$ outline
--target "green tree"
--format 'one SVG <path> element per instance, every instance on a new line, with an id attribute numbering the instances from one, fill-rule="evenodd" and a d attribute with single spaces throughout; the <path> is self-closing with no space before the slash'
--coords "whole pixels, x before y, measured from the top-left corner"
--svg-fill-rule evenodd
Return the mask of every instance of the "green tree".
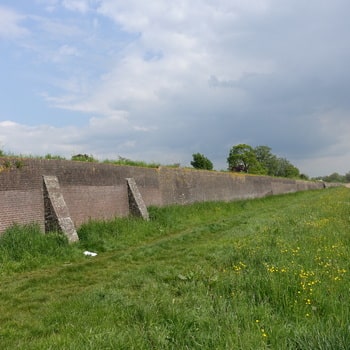
<path id="1" fill-rule="evenodd" d="M 271 148 L 267 146 L 258 146 L 254 148 L 254 150 L 255 154 L 258 161 L 265 170 L 265 174 L 272 176 L 276 174 L 278 166 L 278 160 L 276 156 L 271 153 Z"/>
<path id="2" fill-rule="evenodd" d="M 265 175 L 266 174 L 270 176 L 276 176 L 292 178 L 299 177 L 300 175 L 299 169 L 297 168 L 286 159 L 277 157 L 276 155 L 272 154 L 270 146 L 258 146 L 254 148 L 246 144 L 239 144 L 231 148 L 227 161 L 229 165 L 229 170 L 234 171 Z"/>
<path id="3" fill-rule="evenodd" d="M 303 173 L 299 175 L 300 179 L 305 180 L 309 180 L 309 176 Z"/>
<path id="4" fill-rule="evenodd" d="M 206 157 L 202 154 L 198 153 L 196 153 L 192 155 L 193 157 L 193 161 L 192 159 L 191 164 L 194 168 L 199 169 L 211 170 L 213 169 L 213 165 L 211 161 Z"/>
<path id="5" fill-rule="evenodd" d="M 330 182 L 345 182 L 345 177 L 336 172 L 329 175 L 330 176 L 325 177 L 325 181 Z"/>
<path id="6" fill-rule="evenodd" d="M 297 168 L 288 161 L 287 159 L 283 158 L 277 158 L 277 171 L 275 175 L 276 176 L 291 178 L 299 177 L 300 173 L 298 168 Z"/>
<path id="7" fill-rule="evenodd" d="M 259 170 L 262 170 L 261 164 L 257 161 L 256 155 L 253 148 L 249 145 L 245 144 L 239 144 L 232 147 L 229 153 L 227 160 L 228 165 L 228 169 L 232 171 L 242 172 L 249 173 L 247 172 L 254 173 L 258 173 Z"/>

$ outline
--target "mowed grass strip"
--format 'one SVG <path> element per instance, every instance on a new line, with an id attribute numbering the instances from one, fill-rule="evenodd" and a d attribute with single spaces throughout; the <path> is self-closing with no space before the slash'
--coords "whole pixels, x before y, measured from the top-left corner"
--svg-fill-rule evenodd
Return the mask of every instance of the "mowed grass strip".
<path id="1" fill-rule="evenodd" d="M 350 342 L 349 250 L 350 244 L 350 189 L 334 188 L 231 203 L 200 203 L 188 206 L 173 206 L 165 208 L 150 208 L 151 222 L 134 219 L 119 219 L 109 222 L 90 222 L 79 229 L 80 243 L 69 245 L 59 234 L 41 235 L 36 226 L 11 228 L 0 240 L 0 349 L 348 349 Z M 97 257 L 84 257 L 83 250 L 97 251 Z"/>

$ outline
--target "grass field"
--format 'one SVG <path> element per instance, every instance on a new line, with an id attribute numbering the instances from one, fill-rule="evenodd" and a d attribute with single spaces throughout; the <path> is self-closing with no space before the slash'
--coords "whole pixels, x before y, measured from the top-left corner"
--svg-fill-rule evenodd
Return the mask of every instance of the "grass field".
<path id="1" fill-rule="evenodd" d="M 58 234 L 41 235 L 36 226 L 11 228 L 0 238 L 0 349 L 246 349 L 349 349 L 350 339 L 350 189 L 334 188 L 231 203 L 202 203 L 184 207 L 150 208 L 151 221 L 147 222 L 135 219 L 120 219 L 110 222 L 90 222 L 79 229 L 80 243 L 70 245 Z M 98 252 L 96 257 L 83 256 L 83 250 Z"/>

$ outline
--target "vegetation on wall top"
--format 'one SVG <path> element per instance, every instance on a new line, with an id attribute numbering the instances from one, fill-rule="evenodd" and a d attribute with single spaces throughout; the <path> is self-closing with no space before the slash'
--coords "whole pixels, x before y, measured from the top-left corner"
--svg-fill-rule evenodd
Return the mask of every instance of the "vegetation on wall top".
<path id="1" fill-rule="evenodd" d="M 239 172 L 262 175 L 291 178 L 297 178 L 305 180 L 309 179 L 307 175 L 300 173 L 298 168 L 285 158 L 274 155 L 269 146 L 261 145 L 254 148 L 246 143 L 232 146 L 227 157 L 228 171 Z M 164 165 L 154 162 L 149 162 L 134 160 L 119 156 L 118 159 L 107 159 L 100 161 L 92 155 L 84 154 L 75 154 L 70 159 L 71 161 L 94 162 L 98 163 L 101 162 L 106 164 L 119 165 L 135 166 L 153 168 L 157 168 L 161 166 L 176 168 L 180 168 L 180 163 Z M 6 152 L 0 149 L 0 157 L 5 158 L 17 158 L 17 160 L 5 160 L 1 162 L 0 169 L 3 170 L 13 168 L 20 168 L 24 165 L 22 159 L 29 158 L 51 160 L 69 160 L 62 156 L 49 153 L 44 156 L 38 156 L 18 155 Z M 204 155 L 200 153 L 194 153 L 191 163 L 192 167 L 196 169 L 213 170 L 213 163 Z M 339 174 L 335 172 L 327 176 L 321 176 L 312 178 L 311 180 L 317 180 L 336 183 L 350 183 L 350 171 L 343 175 Z"/>
<path id="2" fill-rule="evenodd" d="M 78 154 L 74 155 L 69 159 L 59 155 L 49 153 L 44 156 L 18 155 L 11 153 L 7 153 L 0 149 L 0 157 L 7 158 L 33 159 L 56 160 L 67 160 L 85 162 L 106 163 L 104 164 L 120 165 L 135 166 L 153 168 L 157 168 L 161 166 L 177 168 L 180 167 L 180 163 L 178 163 L 163 165 L 159 163 L 134 160 L 119 156 L 118 159 L 106 159 L 101 161 L 96 158 L 92 155 L 84 154 Z M 5 162 L 8 163 L 7 159 Z"/>

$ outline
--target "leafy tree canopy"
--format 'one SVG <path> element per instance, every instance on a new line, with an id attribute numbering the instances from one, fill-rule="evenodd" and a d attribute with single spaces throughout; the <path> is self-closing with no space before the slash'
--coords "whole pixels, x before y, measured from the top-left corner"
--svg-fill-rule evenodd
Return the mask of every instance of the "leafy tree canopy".
<path id="1" fill-rule="evenodd" d="M 259 167 L 259 163 L 256 156 L 254 149 L 250 145 L 244 144 L 239 144 L 232 147 L 229 153 L 227 160 L 229 166 L 229 170 L 234 171 L 247 173 L 255 170 Z"/>
<path id="2" fill-rule="evenodd" d="M 202 154 L 198 153 L 192 155 L 193 157 L 193 161 L 192 159 L 191 164 L 194 168 L 199 169 L 211 170 L 213 169 L 213 165 L 211 161 L 206 157 Z"/>
<path id="3" fill-rule="evenodd" d="M 231 148 L 227 161 L 229 170 L 233 171 L 264 175 L 285 177 L 294 178 L 300 176 L 299 169 L 297 168 L 286 159 L 278 157 L 271 152 L 271 148 L 267 146 L 258 146 L 254 148 L 252 146 L 245 144 L 238 144 Z"/>

